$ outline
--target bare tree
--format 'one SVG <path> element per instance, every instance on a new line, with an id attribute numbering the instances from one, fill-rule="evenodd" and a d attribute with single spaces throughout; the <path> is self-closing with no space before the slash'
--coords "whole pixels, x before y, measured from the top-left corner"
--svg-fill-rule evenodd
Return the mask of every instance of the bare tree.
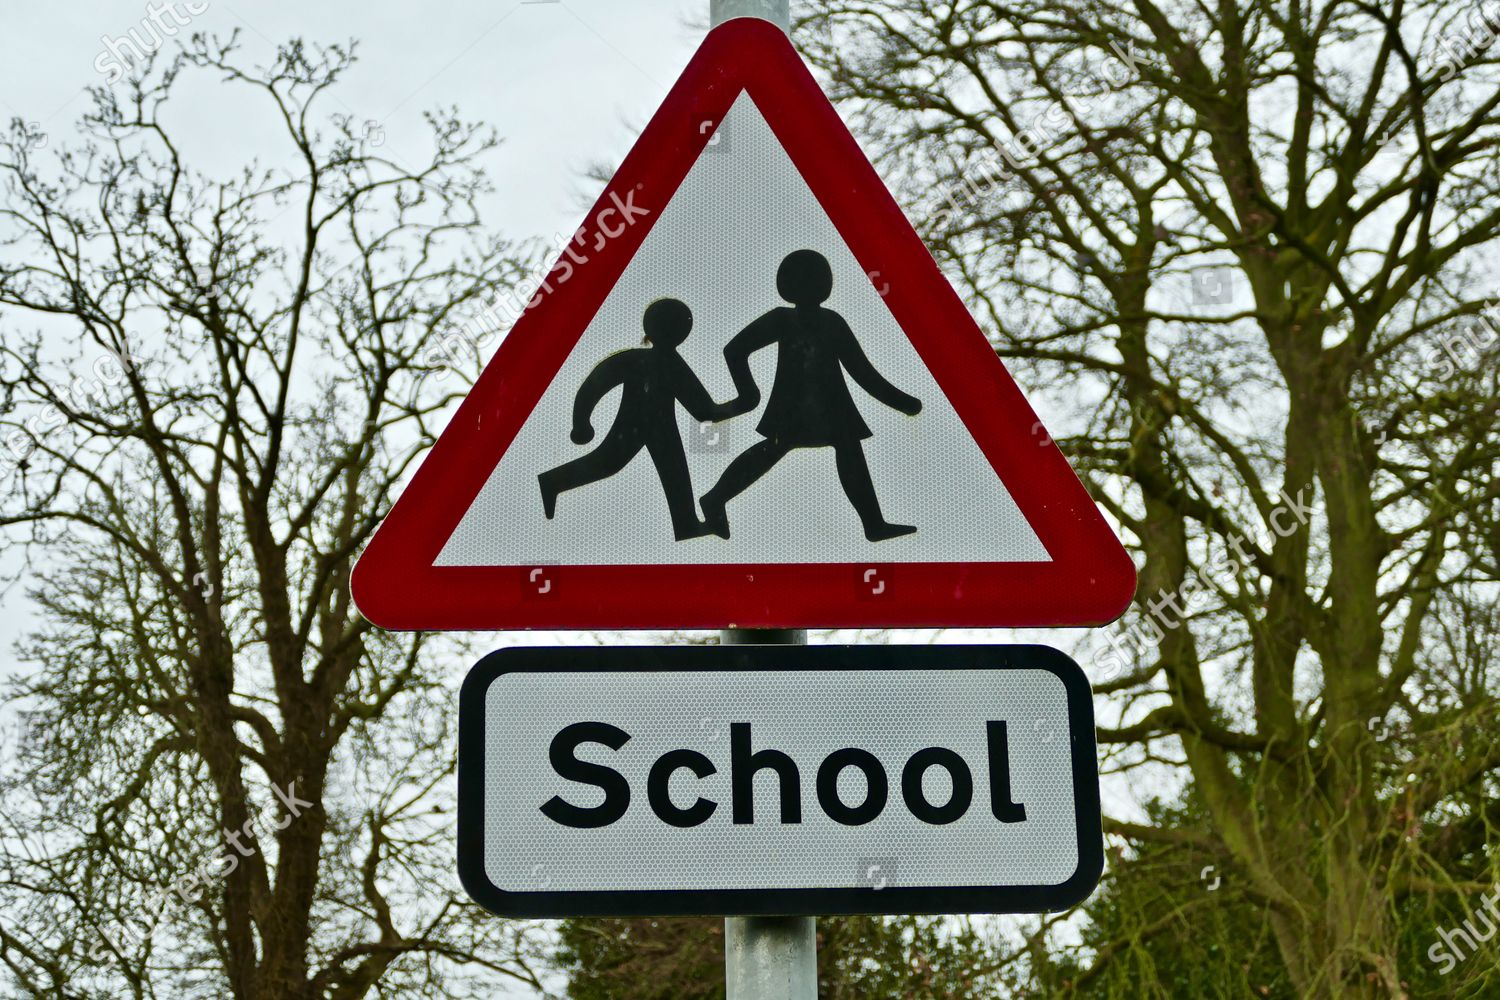
<path id="1" fill-rule="evenodd" d="M 1469 915 L 1496 882 L 1497 654 L 1497 329 L 1495 249 L 1500 227 L 1500 84 L 1490 43 L 1500 24 L 1495 6 L 1440 0 L 1165 3 L 808 0 L 796 37 L 830 81 L 1019 379 L 1075 415 L 1066 446 L 1139 555 L 1138 605 L 1094 661 L 1099 696 L 1120 719 L 1100 732 L 1113 770 L 1154 789 L 1181 779 L 1204 810 L 1201 821 L 1164 825 L 1114 818 L 1107 830 L 1125 841 L 1173 846 L 1217 868 L 1234 894 L 1260 908 L 1299 996 L 1402 996 L 1445 914 Z M 1092 943 L 1099 968 L 1166 929 L 1191 924 L 1186 885 L 1116 941 Z M 1495 966 L 1478 960 L 1453 973 L 1444 988 L 1494 989 Z"/>
<path id="2" fill-rule="evenodd" d="M 250 69 L 234 42 L 199 37 L 115 90 L 97 89 L 77 147 L 42 151 L 19 129 L 4 146 L 0 286 L 6 548 L 25 563 L 41 619 L 21 652 L 32 667 L 14 694 L 19 717 L 0 824 L 0 959 L 21 996 L 283 998 L 457 995 L 466 978 L 536 981 L 523 933 L 464 902 L 452 872 L 452 666 L 428 635 L 384 635 L 358 616 L 349 599 L 349 569 L 459 386 L 434 372 L 437 340 L 519 276 L 527 254 L 483 233 L 477 207 L 489 189 L 476 161 L 496 140 L 450 113 L 430 115 L 430 157 L 416 170 L 400 165 L 352 115 L 322 113 L 354 49 L 286 44 L 265 69 Z M 229 178 L 212 178 L 185 163 L 172 111 L 201 90 L 244 97 L 270 117 L 283 143 Z"/>

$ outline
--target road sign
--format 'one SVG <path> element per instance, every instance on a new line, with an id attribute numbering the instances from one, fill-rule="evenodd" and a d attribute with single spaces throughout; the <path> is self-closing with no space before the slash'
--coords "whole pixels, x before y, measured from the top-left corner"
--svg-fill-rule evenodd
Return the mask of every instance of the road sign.
<path id="1" fill-rule="evenodd" d="M 1102 624 L 1117 617 L 1134 593 L 1134 568 L 1119 542 L 785 36 L 768 22 L 740 18 L 714 29 L 494 356 L 356 566 L 352 587 L 361 612 L 380 626 L 398 629 Z"/>
<path id="2" fill-rule="evenodd" d="M 511 648 L 487 656 L 470 672 L 460 696 L 459 872 L 471 897 L 496 913 L 520 918 L 594 915 L 1038 912 L 1074 906 L 1095 888 L 1102 870 L 1102 837 L 1090 691 L 1082 669 L 1060 652 L 1041 646 L 684 646 L 676 647 Z"/>

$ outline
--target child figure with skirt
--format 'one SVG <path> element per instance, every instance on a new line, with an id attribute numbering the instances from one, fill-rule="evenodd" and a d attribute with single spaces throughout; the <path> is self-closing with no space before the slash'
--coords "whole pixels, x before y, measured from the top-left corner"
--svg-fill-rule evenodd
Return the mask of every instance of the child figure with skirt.
<path id="1" fill-rule="evenodd" d="M 777 346 L 776 369 L 768 403 L 756 429 L 764 439 L 737 456 L 701 501 L 707 529 L 724 538 L 730 537 L 726 504 L 754 484 L 794 448 L 832 447 L 841 485 L 861 520 L 866 538 L 874 543 L 916 532 L 915 526 L 887 522 L 882 514 L 863 449 L 863 440 L 873 436 L 853 403 L 845 374 L 879 402 L 912 417 L 921 411 L 921 401 L 895 387 L 875 370 L 846 321 L 836 312 L 823 306 L 833 290 L 831 266 L 823 255 L 810 249 L 788 254 L 777 271 L 777 289 L 790 306 L 773 309 L 750 324 L 732 339 L 723 352 L 739 396 L 727 405 L 732 416 L 759 406 L 760 395 L 748 363 L 751 355 L 765 347 Z"/>

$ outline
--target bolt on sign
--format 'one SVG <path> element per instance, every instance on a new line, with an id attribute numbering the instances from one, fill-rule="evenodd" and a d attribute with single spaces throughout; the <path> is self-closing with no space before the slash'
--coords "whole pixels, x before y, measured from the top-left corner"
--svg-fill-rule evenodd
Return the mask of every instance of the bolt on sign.
<path id="1" fill-rule="evenodd" d="M 509 648 L 485 657 L 470 673 L 460 694 L 459 871 L 467 892 L 484 906 L 505 916 L 1029 912 L 1064 909 L 1088 897 L 1102 872 L 1102 836 L 1090 691 L 1082 670 L 1064 654 L 1043 646 L 681 646 L 675 647 Z"/>
<path id="2" fill-rule="evenodd" d="M 363 614 L 386 629 L 425 629 L 1091 625 L 1115 619 L 1134 593 L 1131 559 L 784 34 L 770 23 L 742 17 L 713 29 L 392 509 L 355 568 L 352 591 Z"/>

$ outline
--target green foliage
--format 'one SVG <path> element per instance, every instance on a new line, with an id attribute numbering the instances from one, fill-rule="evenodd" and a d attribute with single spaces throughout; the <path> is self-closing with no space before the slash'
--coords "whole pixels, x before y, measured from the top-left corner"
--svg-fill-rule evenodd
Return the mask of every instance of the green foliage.
<path id="1" fill-rule="evenodd" d="M 560 924 L 561 947 L 555 959 L 569 976 L 568 996 L 574 1000 L 721 1000 L 725 995 L 723 965 L 723 921 L 715 918 L 571 919 Z"/>
<path id="2" fill-rule="evenodd" d="M 887 918 L 864 916 L 819 920 L 819 996 L 825 1000 L 859 1000 L 876 997 L 910 1000 L 973 1000 L 996 996 L 997 966 L 995 951 L 974 927 L 956 918 L 900 916 Z"/>
<path id="3" fill-rule="evenodd" d="M 1148 844 L 1131 857 L 1116 851 L 1100 890 L 1082 907 L 1087 917 L 1081 941 L 1091 956 L 1088 962 L 1043 963 L 1038 969 L 1036 986 L 1041 996 L 1061 995 L 1071 988 L 1076 996 L 1102 1000 L 1192 997 L 1263 997 L 1272 1000 L 1293 1000 L 1297 995 L 1280 960 L 1264 909 L 1246 896 L 1240 884 L 1241 876 L 1191 844 Z M 1199 804 L 1192 800 L 1178 807 L 1152 803 L 1148 810 L 1154 825 L 1179 829 L 1205 829 L 1208 817 Z"/>
<path id="4" fill-rule="evenodd" d="M 861 1000 L 872 997 L 919 1000 L 978 1000 L 1001 995 L 996 951 L 975 928 L 955 917 L 831 917 L 818 921 L 818 981 L 821 1000 Z M 561 923 L 558 962 L 569 978 L 568 995 L 573 1000 L 718 1000 L 725 997 L 723 921 L 716 918 L 681 918 L 673 919 L 640 919 L 568 920 Z"/>

